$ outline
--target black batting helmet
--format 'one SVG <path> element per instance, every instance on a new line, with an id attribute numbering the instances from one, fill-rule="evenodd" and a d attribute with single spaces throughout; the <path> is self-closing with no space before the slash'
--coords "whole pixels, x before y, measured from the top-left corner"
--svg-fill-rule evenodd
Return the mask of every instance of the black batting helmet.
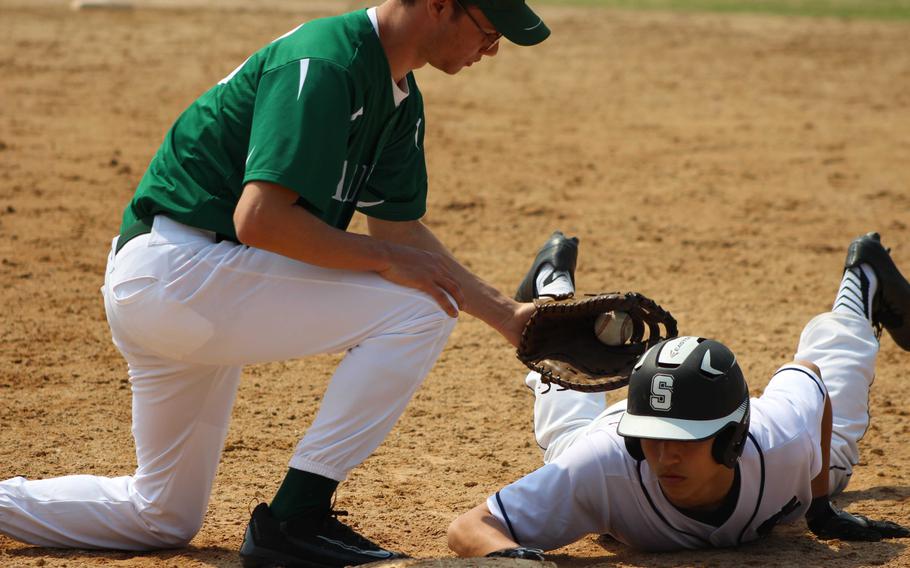
<path id="1" fill-rule="evenodd" d="M 634 368 L 630 380 L 627 409 L 618 426 L 618 433 L 623 436 L 630 455 L 638 460 L 644 459 L 640 439 L 695 441 L 716 437 L 711 453 L 717 462 L 732 468 L 742 453 L 749 425 L 749 391 L 741 370 L 733 353 L 725 345 L 713 340 L 689 336 L 670 339 L 659 343 L 644 354 Z"/>

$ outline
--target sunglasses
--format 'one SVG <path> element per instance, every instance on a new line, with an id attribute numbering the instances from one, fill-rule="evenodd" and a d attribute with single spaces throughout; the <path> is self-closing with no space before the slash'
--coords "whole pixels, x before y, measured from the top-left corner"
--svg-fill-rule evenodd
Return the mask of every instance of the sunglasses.
<path id="1" fill-rule="evenodd" d="M 466 8 L 464 4 L 459 0 L 454 0 L 458 5 L 467 15 L 472 22 L 485 38 L 484 45 L 481 49 L 481 51 L 488 51 L 494 47 L 504 35 L 498 32 L 489 32 L 485 30 L 471 13 Z"/>

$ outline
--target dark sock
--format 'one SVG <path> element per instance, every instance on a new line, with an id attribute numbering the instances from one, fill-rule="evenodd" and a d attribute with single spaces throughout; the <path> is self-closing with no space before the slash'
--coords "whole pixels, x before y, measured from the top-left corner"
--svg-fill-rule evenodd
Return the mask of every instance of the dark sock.
<path id="1" fill-rule="evenodd" d="M 270 506 L 271 513 L 278 521 L 286 521 L 315 507 L 329 508 L 331 504 L 331 498 L 340 482 L 312 473 L 290 468 L 289 469 Z"/>

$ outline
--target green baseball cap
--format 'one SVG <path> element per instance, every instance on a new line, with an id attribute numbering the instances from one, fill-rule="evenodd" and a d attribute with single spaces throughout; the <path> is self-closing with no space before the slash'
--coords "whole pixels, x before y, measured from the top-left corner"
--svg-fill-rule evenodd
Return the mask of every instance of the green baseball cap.
<path id="1" fill-rule="evenodd" d="M 540 43 L 550 35 L 550 31 L 539 16 L 531 10 L 524 0 L 472 0 L 495 27 L 497 31 L 510 41 L 518 45 L 529 46 Z"/>

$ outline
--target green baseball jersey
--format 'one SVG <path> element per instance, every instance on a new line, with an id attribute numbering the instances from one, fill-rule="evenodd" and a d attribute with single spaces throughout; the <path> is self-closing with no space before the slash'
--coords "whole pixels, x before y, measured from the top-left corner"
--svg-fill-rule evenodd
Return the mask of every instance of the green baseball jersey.
<path id="1" fill-rule="evenodd" d="M 425 213 L 427 178 L 423 147 L 425 124 L 422 98 L 412 73 L 407 75 L 408 96 L 396 107 L 389 63 L 366 10 L 307 22 L 254 54 L 236 70 L 194 102 L 176 121 L 150 164 L 124 214 L 121 231 L 138 220 L 162 213 L 181 223 L 208 230 L 236 240 L 233 213 L 245 183 L 266 180 L 289 188 L 300 195 L 298 203 L 332 226 L 346 230 L 355 210 L 385 220 L 415 220 Z"/>

